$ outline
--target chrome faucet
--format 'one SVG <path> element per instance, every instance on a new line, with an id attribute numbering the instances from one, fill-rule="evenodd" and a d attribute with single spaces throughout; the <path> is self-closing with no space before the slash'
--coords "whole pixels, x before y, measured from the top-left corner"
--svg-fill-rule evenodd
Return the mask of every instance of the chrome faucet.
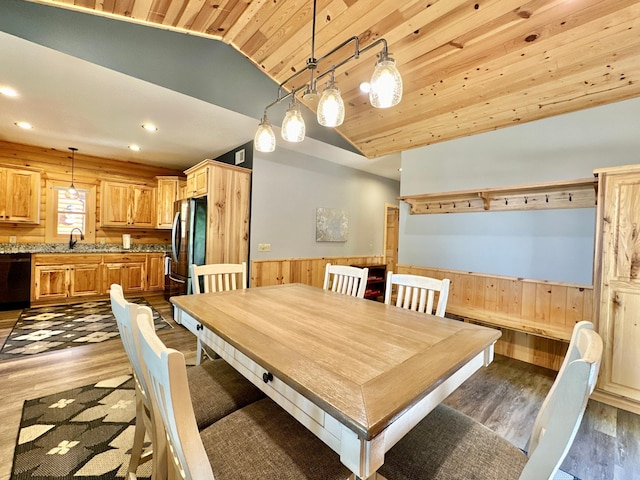
<path id="1" fill-rule="evenodd" d="M 76 229 L 79 233 L 80 231 L 80 240 L 84 240 L 84 235 L 81 229 L 77 227 L 74 227 L 71 231 L 70 233 L 69 246 L 70 249 L 73 249 L 77 242 L 77 240 L 73 240 L 73 234 Z"/>

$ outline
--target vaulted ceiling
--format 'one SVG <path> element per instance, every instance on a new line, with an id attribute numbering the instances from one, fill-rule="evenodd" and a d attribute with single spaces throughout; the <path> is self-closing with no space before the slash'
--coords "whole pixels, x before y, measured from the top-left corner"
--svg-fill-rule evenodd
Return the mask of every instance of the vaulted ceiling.
<path id="1" fill-rule="evenodd" d="M 358 84 L 371 76 L 378 47 L 341 67 L 336 77 L 346 103 L 346 120 L 337 131 L 369 158 L 624 99 L 640 96 L 640 0 L 318 0 L 315 53 L 318 58 L 348 38 L 358 36 L 361 48 L 384 36 L 403 76 L 404 94 L 400 105 L 387 110 L 373 109 Z M 311 51 L 313 0 L 35 0 L 43 4 L 76 9 L 123 20 L 215 38 L 234 46 L 279 84 L 303 67 Z M 317 67 L 320 73 L 354 52 L 351 44 Z M 293 88 L 308 80 L 306 73 L 284 88 Z"/>

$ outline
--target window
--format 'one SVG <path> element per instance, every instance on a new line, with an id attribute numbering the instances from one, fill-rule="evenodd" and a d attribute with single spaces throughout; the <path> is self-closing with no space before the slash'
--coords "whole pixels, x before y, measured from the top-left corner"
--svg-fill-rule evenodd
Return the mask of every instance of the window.
<path id="1" fill-rule="evenodd" d="M 95 239 L 95 208 L 96 186 L 75 184 L 78 194 L 78 199 L 67 198 L 66 192 L 68 187 L 67 183 L 48 181 L 47 187 L 46 242 L 69 242 L 70 235 L 74 228 L 79 229 L 85 237 L 85 241 L 93 243 Z M 79 234 L 78 230 L 74 230 L 74 234 Z"/>
<path id="2" fill-rule="evenodd" d="M 88 191 L 78 189 L 78 198 L 74 199 L 67 198 L 67 192 L 66 188 L 56 187 L 54 189 L 57 194 L 57 216 L 56 235 L 69 235 L 74 228 L 80 229 L 83 233 L 87 230 L 86 226 L 87 222 L 87 214 L 86 207 Z"/>

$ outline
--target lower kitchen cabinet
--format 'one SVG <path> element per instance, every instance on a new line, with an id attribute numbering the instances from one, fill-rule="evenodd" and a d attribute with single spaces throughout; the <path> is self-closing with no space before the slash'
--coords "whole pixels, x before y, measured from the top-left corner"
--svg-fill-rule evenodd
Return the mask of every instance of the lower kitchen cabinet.
<path id="1" fill-rule="evenodd" d="M 45 300 L 63 300 L 67 298 L 101 294 L 101 255 L 80 255 L 34 255 L 32 262 L 33 267 L 32 290 L 32 301 Z"/>
<path id="2" fill-rule="evenodd" d="M 146 290 L 146 254 L 133 254 L 124 256 L 120 255 L 104 255 L 104 261 L 103 268 L 105 280 L 103 284 L 103 288 L 104 292 L 108 292 L 111 284 L 116 283 L 121 285 L 125 293 L 138 292 L 142 292 Z"/>
<path id="3" fill-rule="evenodd" d="M 32 274 L 31 303 L 45 303 L 62 302 L 68 299 L 107 295 L 111 284 L 116 283 L 121 284 L 125 293 L 140 293 L 164 289 L 164 253 L 132 253 L 130 254 L 34 254 L 32 258 Z"/>

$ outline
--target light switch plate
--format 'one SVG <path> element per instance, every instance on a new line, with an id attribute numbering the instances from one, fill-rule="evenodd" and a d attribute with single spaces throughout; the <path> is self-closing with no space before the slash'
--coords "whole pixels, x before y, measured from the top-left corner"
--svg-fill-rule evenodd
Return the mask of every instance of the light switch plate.
<path id="1" fill-rule="evenodd" d="M 17 243 L 17 239 L 16 236 L 10 236 L 9 239 L 9 243 L 11 244 L 15 244 Z"/>

